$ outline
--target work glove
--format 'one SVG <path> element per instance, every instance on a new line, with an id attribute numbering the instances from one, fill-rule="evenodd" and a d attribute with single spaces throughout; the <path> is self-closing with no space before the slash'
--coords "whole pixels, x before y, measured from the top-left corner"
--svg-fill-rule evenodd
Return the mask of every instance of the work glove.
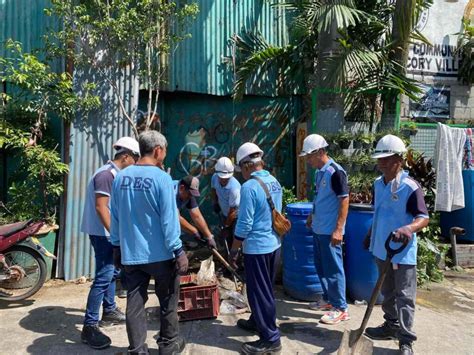
<path id="1" fill-rule="evenodd" d="M 183 275 L 184 275 L 187 273 L 188 267 L 189 262 L 185 252 L 183 251 L 180 255 L 176 257 L 176 268 L 178 272 L 178 274 Z"/>
<path id="2" fill-rule="evenodd" d="M 411 227 L 408 225 L 401 227 L 394 231 L 393 233 L 392 240 L 395 242 L 406 244 L 412 239 L 413 233 Z"/>
<path id="3" fill-rule="evenodd" d="M 115 268 L 119 269 L 122 268 L 121 259 L 121 252 L 120 247 L 116 246 L 114 246 L 113 249 L 113 261 Z"/>
<path id="4" fill-rule="evenodd" d="M 206 239 L 207 243 L 207 246 L 211 249 L 217 249 L 217 246 L 213 235 L 210 235 L 209 238 Z"/>
<path id="5" fill-rule="evenodd" d="M 213 206 L 213 210 L 216 214 L 220 215 L 219 214 L 221 211 L 220 205 L 217 203 L 216 202 Z"/>
<path id="6" fill-rule="evenodd" d="M 229 257 L 228 261 L 231 267 L 235 269 L 237 269 L 238 268 L 237 263 L 239 257 L 240 251 L 239 253 L 239 249 L 231 249 L 229 253 Z"/>

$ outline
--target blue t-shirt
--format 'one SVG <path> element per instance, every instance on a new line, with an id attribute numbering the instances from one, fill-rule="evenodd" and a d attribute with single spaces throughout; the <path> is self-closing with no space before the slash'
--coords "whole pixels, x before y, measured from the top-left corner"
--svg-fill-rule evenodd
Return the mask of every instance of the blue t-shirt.
<path id="1" fill-rule="evenodd" d="M 315 173 L 312 229 L 315 234 L 331 235 L 335 230 L 341 202 L 340 199 L 349 196 L 347 180 L 347 175 L 341 166 L 334 162 L 331 158 L 322 168 Z M 345 226 L 343 226 L 343 235 L 345 230 Z"/>
<path id="2" fill-rule="evenodd" d="M 211 181 L 211 187 L 216 190 L 219 205 L 224 216 L 227 217 L 229 213 L 230 208 L 238 208 L 240 203 L 240 193 L 241 185 L 238 180 L 233 177 L 230 178 L 226 186 L 222 186 L 219 181 L 219 178 L 217 174 L 213 174 Z"/>
<path id="3" fill-rule="evenodd" d="M 412 223 L 415 218 L 429 218 L 424 199 L 423 191 L 417 182 L 408 176 L 408 172 L 403 171 L 398 174 L 396 178 L 386 184 L 382 175 L 374 181 L 374 215 L 372 227 L 370 250 L 376 257 L 382 260 L 386 260 L 386 255 L 385 242 L 390 233 L 401 227 Z M 416 265 L 417 259 L 417 236 L 414 232 L 412 238 L 405 249 L 401 253 L 394 256 L 392 262 L 397 264 Z M 391 248 L 398 248 L 400 244 L 391 243 Z"/>
<path id="4" fill-rule="evenodd" d="M 112 188 L 112 184 L 115 177 L 120 170 L 111 160 L 95 172 L 88 184 L 86 192 L 86 198 L 84 206 L 83 215 L 81 226 L 81 232 L 91 235 L 110 237 L 109 233 L 102 223 L 96 211 L 96 194 L 98 194 L 110 197 Z M 110 208 L 110 199 L 109 201 L 109 210 Z"/>
<path id="5" fill-rule="evenodd" d="M 251 178 L 242 185 L 241 192 L 241 198 L 235 232 L 235 238 L 243 241 L 243 252 L 246 254 L 268 254 L 278 249 L 281 245 L 279 236 L 273 231 L 272 224 L 272 216 L 271 209 L 266 198 L 265 192 L 257 180 Z M 252 173 L 252 176 L 258 176 L 267 186 L 277 211 L 281 211 L 282 205 L 282 188 L 278 181 L 266 170 L 262 170 Z"/>
<path id="6" fill-rule="evenodd" d="M 178 210 L 176 204 L 173 183 L 170 176 L 159 168 L 151 165 L 133 165 L 121 171 L 116 177 L 113 184 L 111 203 L 111 244 L 121 247 L 122 265 L 147 264 L 167 260 L 174 258 L 174 254 L 182 248 Z"/>

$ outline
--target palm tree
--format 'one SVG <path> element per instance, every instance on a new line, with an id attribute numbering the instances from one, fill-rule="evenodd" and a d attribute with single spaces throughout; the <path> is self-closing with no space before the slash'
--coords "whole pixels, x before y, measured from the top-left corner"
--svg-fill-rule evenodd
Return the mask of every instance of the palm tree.
<path id="1" fill-rule="evenodd" d="M 298 0 L 274 5 L 283 7 L 295 16 L 294 27 L 289 45 L 282 47 L 276 47 L 269 44 L 259 35 L 246 33 L 240 37 L 233 37 L 238 54 L 236 64 L 236 78 L 234 88 L 234 98 L 241 98 L 247 85 L 260 76 L 270 73 L 277 74 L 277 89 L 286 92 L 308 92 L 311 87 L 330 88 L 337 92 L 344 92 L 344 97 L 342 110 L 346 116 L 362 115 L 373 124 L 378 106 L 382 120 L 381 126 L 393 126 L 393 109 L 397 96 L 403 93 L 415 101 L 420 90 L 415 80 L 409 79 L 406 75 L 405 67 L 408 45 L 411 40 L 427 41 L 415 28 L 418 16 L 422 10 L 431 5 L 432 0 L 397 0 L 392 2 L 384 0 Z M 316 85 L 304 81 L 314 73 L 318 73 Z"/>

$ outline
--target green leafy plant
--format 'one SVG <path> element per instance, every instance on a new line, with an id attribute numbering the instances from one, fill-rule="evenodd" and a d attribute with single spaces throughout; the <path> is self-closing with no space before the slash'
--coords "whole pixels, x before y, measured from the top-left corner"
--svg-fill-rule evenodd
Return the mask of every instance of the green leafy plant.
<path id="1" fill-rule="evenodd" d="M 45 12 L 62 20 L 64 26 L 58 31 L 52 32 L 48 38 L 48 53 L 57 57 L 65 56 L 73 62 L 76 69 L 93 70 L 99 74 L 97 78 L 102 86 L 113 91 L 118 102 L 118 109 L 130 125 L 134 133 L 138 136 L 138 128 L 135 121 L 136 107 L 129 113 L 125 108 L 125 102 L 133 102 L 135 93 L 131 90 L 123 90 L 117 86 L 116 73 L 123 68 L 128 67 L 132 76 L 140 82 L 140 86 L 148 90 L 147 115 L 144 126 L 146 130 L 156 121 L 160 86 L 163 81 L 170 55 L 179 43 L 190 36 L 185 29 L 195 17 L 199 10 L 196 2 L 163 1 L 159 0 L 84 1 L 66 0 L 51 0 L 52 7 Z"/>
<path id="2" fill-rule="evenodd" d="M 293 190 L 295 189 L 293 188 L 289 188 L 283 187 L 282 194 L 282 212 L 286 213 L 286 206 L 289 204 L 297 202 L 303 202 L 298 200 Z"/>
<path id="3" fill-rule="evenodd" d="M 474 82 L 474 27 L 471 23 L 470 19 L 462 19 L 462 30 L 458 34 L 458 39 L 456 55 L 461 57 L 461 61 L 460 66 L 458 72 L 458 80 L 467 85 L 472 85 Z"/>
<path id="4" fill-rule="evenodd" d="M 53 72 L 48 64 L 32 54 L 23 52 L 21 43 L 8 40 L 5 45 L 7 55 L 0 58 L 0 83 L 9 90 L 0 95 L 0 150 L 19 164 L 12 176 L 7 193 L 7 200 L 3 202 L 0 217 L 3 222 L 12 222 L 32 218 L 45 220 L 51 223 L 55 223 L 56 207 L 63 190 L 62 179 L 69 167 L 61 162 L 58 146 L 48 137 L 48 125 L 53 116 L 68 122 L 78 110 L 86 111 L 99 106 L 99 99 L 90 93 L 94 86 L 86 83 L 83 87 L 84 96 L 80 98 L 72 90 L 72 79 L 70 74 Z"/>

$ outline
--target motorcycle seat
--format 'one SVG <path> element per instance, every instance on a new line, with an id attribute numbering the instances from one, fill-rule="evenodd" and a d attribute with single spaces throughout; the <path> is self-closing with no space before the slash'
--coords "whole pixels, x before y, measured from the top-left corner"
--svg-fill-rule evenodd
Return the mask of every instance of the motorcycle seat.
<path id="1" fill-rule="evenodd" d="M 30 224 L 32 220 L 31 219 L 27 221 L 18 222 L 10 224 L 8 224 L 0 226 L 0 238 L 5 238 L 10 236 L 24 229 Z"/>

